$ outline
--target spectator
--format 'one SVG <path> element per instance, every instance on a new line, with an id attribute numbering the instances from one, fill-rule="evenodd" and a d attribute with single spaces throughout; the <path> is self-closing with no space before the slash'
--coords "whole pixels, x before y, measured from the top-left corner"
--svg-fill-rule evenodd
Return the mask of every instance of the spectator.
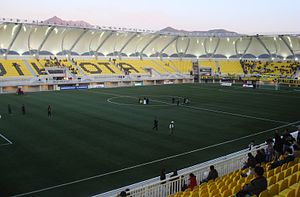
<path id="1" fill-rule="evenodd" d="M 292 149 L 288 148 L 287 149 L 283 155 L 283 157 L 276 161 L 275 161 L 270 165 L 270 169 L 274 169 L 275 168 L 291 161 L 294 161 L 295 157 Z"/>
<path id="2" fill-rule="evenodd" d="M 166 179 L 166 173 L 164 167 L 162 170 L 161 168 L 160 177 L 161 182 L 162 181 Z M 162 184 L 166 183 L 167 182 L 162 182 Z"/>
<path id="3" fill-rule="evenodd" d="M 172 175 L 170 175 L 170 178 L 172 178 L 172 179 L 169 180 L 174 183 L 171 184 L 170 192 L 171 190 L 171 194 L 174 193 L 178 192 L 179 191 L 179 187 L 177 186 L 179 186 L 179 182 L 175 180 L 177 180 L 180 178 L 176 176 L 178 176 L 177 170 L 174 170 Z M 171 177 L 176 177 L 174 178 Z"/>
<path id="4" fill-rule="evenodd" d="M 260 163 L 265 162 L 265 154 L 262 148 L 261 150 L 257 150 L 257 155 L 256 153 L 255 159 L 257 164 L 262 164 Z"/>
<path id="5" fill-rule="evenodd" d="M 249 184 L 247 184 L 234 196 L 239 197 L 249 197 L 254 195 L 259 196 L 260 193 L 266 189 L 267 189 L 267 181 L 265 177 L 263 176 L 264 170 L 262 167 L 258 166 L 254 167 L 255 177 Z"/>
<path id="6" fill-rule="evenodd" d="M 294 150 L 295 150 L 299 151 L 300 149 L 300 126 L 299 124 L 298 129 L 296 140 L 296 143 L 294 145 Z"/>
<path id="7" fill-rule="evenodd" d="M 275 159 L 276 161 L 283 152 L 283 141 L 281 137 L 276 130 L 275 134 L 275 138 L 274 136 L 275 140 L 274 146 L 275 154 Z"/>
<path id="8" fill-rule="evenodd" d="M 291 148 L 291 147 L 296 140 L 295 141 L 295 137 L 294 139 L 293 136 L 289 133 L 288 129 L 285 129 L 284 133 L 282 137 L 283 145 L 283 150 L 284 152 L 287 148 Z"/>
<path id="9" fill-rule="evenodd" d="M 300 146 L 300 124 L 298 127 L 297 141 L 298 146 Z"/>
<path id="10" fill-rule="evenodd" d="M 189 180 L 188 184 L 188 188 L 192 189 L 191 190 L 191 192 L 196 185 L 197 187 L 197 183 L 196 176 L 192 173 L 189 174 L 189 179 L 187 180 Z"/>
<path id="11" fill-rule="evenodd" d="M 265 153 L 266 153 L 266 162 L 268 162 L 272 161 L 274 153 L 273 142 L 273 140 L 272 139 L 268 139 L 267 141 L 267 145 Z"/>
<path id="12" fill-rule="evenodd" d="M 256 160 L 252 154 L 250 153 L 248 153 L 248 157 L 247 161 L 244 166 L 243 169 L 250 168 L 248 167 L 254 168 L 256 165 Z"/>
<path id="13" fill-rule="evenodd" d="M 218 177 L 218 173 L 216 169 L 215 169 L 213 165 L 212 166 L 211 164 L 209 173 L 207 177 L 207 178 L 202 181 L 203 182 L 208 182 L 209 180 L 213 180 L 217 178 Z"/>
<path id="14" fill-rule="evenodd" d="M 248 146 L 249 150 L 252 150 L 254 146 L 255 142 L 254 139 L 253 142 L 252 140 Z"/>

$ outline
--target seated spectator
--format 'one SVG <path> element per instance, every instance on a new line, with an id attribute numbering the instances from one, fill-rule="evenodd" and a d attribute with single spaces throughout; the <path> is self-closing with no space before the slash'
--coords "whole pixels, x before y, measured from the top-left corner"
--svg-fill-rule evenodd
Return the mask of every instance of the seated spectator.
<path id="1" fill-rule="evenodd" d="M 253 168 L 256 166 L 256 160 L 252 154 L 250 153 L 248 153 L 248 157 L 247 161 L 244 166 L 243 169 L 250 168 L 250 167 Z"/>
<path id="2" fill-rule="evenodd" d="M 262 167 L 258 166 L 254 167 L 255 177 L 249 184 L 244 185 L 242 189 L 234 196 L 239 197 L 249 197 L 254 195 L 259 196 L 260 193 L 266 189 L 267 189 L 267 179 L 263 176 L 264 170 Z"/>
<path id="3" fill-rule="evenodd" d="M 213 165 L 212 166 L 211 164 L 209 173 L 206 179 L 202 180 L 202 182 L 208 182 L 209 180 L 213 180 L 217 178 L 218 177 L 218 173 L 216 169 L 215 169 Z"/>
<path id="4" fill-rule="evenodd" d="M 197 183 L 196 176 L 192 173 L 189 174 L 188 184 L 188 188 L 192 189 L 191 190 L 191 192 L 196 185 L 197 187 Z"/>
<path id="5" fill-rule="evenodd" d="M 295 157 L 292 149 L 288 148 L 285 152 L 285 153 L 282 158 L 278 159 L 280 160 L 274 161 L 274 162 L 270 164 L 270 169 L 274 169 L 275 168 L 291 161 L 294 161 Z"/>
<path id="6" fill-rule="evenodd" d="M 257 155 L 256 153 L 255 159 L 257 164 L 261 164 L 261 163 L 265 162 L 265 156 L 264 149 L 260 149 L 262 150 L 257 150 Z"/>

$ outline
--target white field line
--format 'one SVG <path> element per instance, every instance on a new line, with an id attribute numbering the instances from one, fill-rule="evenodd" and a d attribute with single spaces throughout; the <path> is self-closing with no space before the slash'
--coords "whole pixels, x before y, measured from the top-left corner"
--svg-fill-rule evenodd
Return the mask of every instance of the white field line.
<path id="1" fill-rule="evenodd" d="M 192 109 L 205 111 L 222 114 L 233 116 L 241 117 L 243 118 L 256 119 L 256 120 L 272 122 L 283 124 L 288 124 L 289 122 L 282 121 L 270 119 L 268 118 L 259 117 L 248 115 L 236 113 L 226 112 L 227 111 L 216 110 L 200 107 L 185 105 L 181 105 L 180 103 L 180 106 Z M 95 92 L 94 90 L 93 93 L 103 94 L 112 95 L 118 97 L 118 96 L 120 97 L 124 96 L 131 97 L 127 95 L 123 95 L 111 93 Z M 165 104 L 167 105 L 176 106 L 176 104 L 173 104 L 166 102 L 155 99 L 151 99 L 152 101 L 156 101 L 156 102 Z M 135 97 L 131 96 L 134 98 L 137 98 Z"/>
<path id="2" fill-rule="evenodd" d="M 4 135 L 0 134 L 0 138 L 1 137 L 6 141 L 8 142 L 4 144 L 1 144 L 0 146 L 10 145 L 13 144 L 10 140 L 5 137 Z"/>
<path id="3" fill-rule="evenodd" d="M 298 94 L 294 94 L 293 96 L 291 95 L 286 95 L 277 93 L 276 95 L 275 93 L 273 94 L 266 93 L 260 92 L 248 92 L 237 90 L 231 90 L 223 89 L 219 89 L 217 90 L 221 92 L 232 93 L 236 93 L 241 94 L 239 93 L 246 94 L 261 95 L 266 95 L 271 96 L 282 97 L 295 98 L 299 97 Z"/>
<path id="4" fill-rule="evenodd" d="M 125 97 L 127 98 L 130 96 L 115 96 L 117 97 L 112 97 L 107 99 L 107 103 L 108 102 L 112 104 L 123 106 L 130 106 L 145 107 L 158 107 L 167 106 L 166 104 L 156 105 L 155 104 L 153 105 L 154 104 L 150 105 L 137 104 L 121 103 L 120 103 L 112 101 L 113 100 L 119 98 Z M 134 97 L 129 97 L 132 98 Z"/>
<path id="5" fill-rule="evenodd" d="M 206 111 L 216 113 L 228 115 L 240 117 L 245 118 L 254 119 L 263 121 L 276 122 L 274 123 L 288 124 L 289 122 L 282 121 L 276 120 L 265 118 L 253 116 L 243 114 L 227 112 L 226 111 L 216 110 L 200 107 L 185 105 L 180 104 L 180 106 L 192 109 Z M 160 101 L 152 99 L 153 100 L 157 102 L 165 103 L 166 104 L 168 102 Z M 172 105 L 177 105 L 175 104 L 169 104 Z"/>
<path id="6" fill-rule="evenodd" d="M 81 179 L 74 181 L 61 184 L 50 187 L 45 188 L 24 193 L 18 194 L 11 196 L 12 197 L 18 197 L 25 196 L 50 190 L 66 186 L 71 185 L 82 182 L 97 178 L 98 178 L 122 172 L 145 166 L 163 161 L 168 160 L 187 155 L 197 152 L 223 145 L 238 141 L 244 139 L 255 136 L 275 130 L 289 126 L 299 123 L 300 121 L 296 121 L 291 123 L 280 126 L 270 129 L 251 134 L 241 137 L 230 140 L 215 144 L 189 151 L 159 159 L 148 162 L 143 163 L 128 167 L 113 171 L 93 176 Z"/>

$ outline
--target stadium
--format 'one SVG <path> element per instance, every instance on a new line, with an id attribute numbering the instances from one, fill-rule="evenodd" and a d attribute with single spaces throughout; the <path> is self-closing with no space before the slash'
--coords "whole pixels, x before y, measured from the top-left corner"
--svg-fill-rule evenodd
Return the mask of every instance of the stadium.
<path id="1" fill-rule="evenodd" d="M 298 129 L 300 122 L 299 112 L 300 108 L 300 34 L 251 35 L 223 32 L 201 33 L 172 32 L 102 26 L 77 25 L 31 20 L 0 18 L 0 137 L 1 161 L 0 196 L 92 196 L 96 197 L 125 196 L 156 197 L 232 196 L 240 191 L 246 183 L 250 184 L 256 175 L 252 172 L 245 177 L 239 175 L 248 172 L 248 168 L 243 168 L 248 153 L 255 155 L 261 150 L 268 148 L 267 139 L 273 139 L 275 132 L 289 131 L 295 139 L 292 143 L 296 158 L 272 169 L 272 161 L 265 160 L 259 164 L 263 169 L 268 185 L 258 196 L 300 196 L 300 160 L 296 153 L 300 149 Z M 202 184 L 212 164 L 220 176 Z M 197 180 L 195 187 L 189 187 L 191 173 Z"/>

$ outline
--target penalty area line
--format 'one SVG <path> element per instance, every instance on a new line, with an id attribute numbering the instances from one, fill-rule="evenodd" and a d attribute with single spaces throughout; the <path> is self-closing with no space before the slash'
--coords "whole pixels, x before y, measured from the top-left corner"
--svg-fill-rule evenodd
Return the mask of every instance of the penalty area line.
<path id="1" fill-rule="evenodd" d="M 0 146 L 4 146 L 13 144 L 9 139 L 4 136 L 5 135 L 0 134 L 0 138 L 1 137 L 8 143 L 0 144 Z"/>
<path id="2" fill-rule="evenodd" d="M 251 134 L 241 137 L 230 140 L 200 148 L 170 156 L 163 158 L 162 158 L 148 162 L 143 163 L 128 167 L 113 171 L 93 176 L 77 180 L 74 181 L 61 184 L 50 187 L 45 188 L 24 193 L 18 194 L 11 196 L 12 197 L 18 197 L 25 196 L 50 190 L 62 187 L 67 186 L 86 181 L 118 173 L 130 170 L 137 168 L 146 166 L 152 164 L 158 163 L 163 161 L 168 160 L 187 155 L 197 152 L 216 147 L 234 142 L 251 137 L 252 137 L 265 133 L 279 129 L 299 123 L 300 121 L 296 121 L 291 123 L 283 125 L 270 129 Z"/>

